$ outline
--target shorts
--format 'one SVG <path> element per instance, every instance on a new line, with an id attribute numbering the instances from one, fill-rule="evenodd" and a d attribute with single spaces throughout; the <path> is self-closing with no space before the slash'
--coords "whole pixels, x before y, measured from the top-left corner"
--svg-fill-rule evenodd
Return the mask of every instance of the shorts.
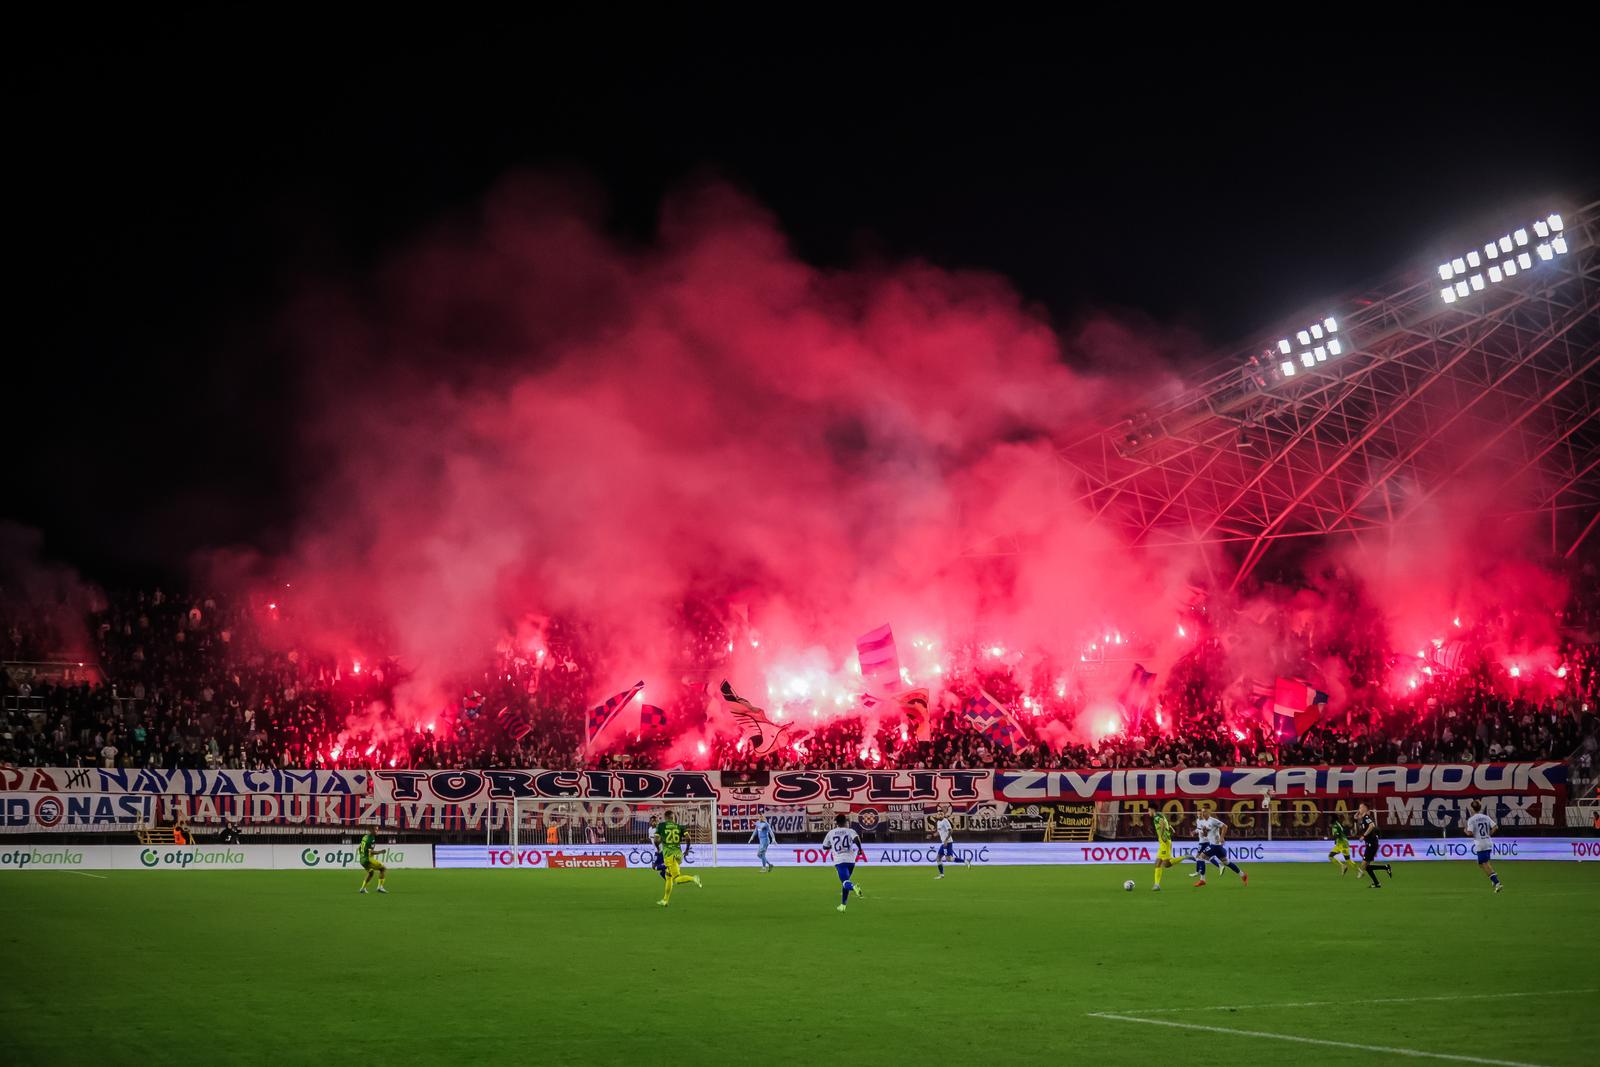
<path id="1" fill-rule="evenodd" d="M 941 856 L 948 855 L 954 858 L 955 852 L 953 841 L 941 841 L 938 850 L 937 855 Z"/>
<path id="2" fill-rule="evenodd" d="M 836 863 L 835 867 L 841 882 L 842 883 L 849 881 L 853 873 L 854 863 Z"/>
<path id="3" fill-rule="evenodd" d="M 1341 855 L 1347 860 L 1351 858 L 1352 850 L 1347 841 L 1343 844 L 1335 843 L 1329 855 Z"/>
<path id="4" fill-rule="evenodd" d="M 365 870 L 372 871 L 381 870 L 385 869 L 383 864 L 379 861 L 373 858 L 368 858 L 361 861 L 361 865 Z"/>
<path id="5" fill-rule="evenodd" d="M 1379 853 L 1381 849 L 1381 841 L 1376 837 L 1370 837 L 1363 840 L 1364 851 L 1363 862 L 1375 862 L 1379 857 Z"/>
<path id="6" fill-rule="evenodd" d="M 674 879 L 679 877 L 680 871 L 681 857 L 673 855 L 668 855 L 664 857 L 664 868 L 665 876 L 669 879 Z"/>
<path id="7" fill-rule="evenodd" d="M 1158 847 L 1158 851 L 1156 859 L 1157 862 L 1166 861 L 1171 862 L 1173 859 L 1173 850 L 1170 842 L 1161 842 Z"/>
<path id="8" fill-rule="evenodd" d="M 1480 850 L 1475 853 L 1477 863 L 1481 865 L 1490 863 L 1493 853 L 1492 849 Z"/>
<path id="9" fill-rule="evenodd" d="M 1221 845 L 1209 842 L 1200 845 L 1197 850 L 1197 857 L 1214 860 L 1224 864 L 1227 859 L 1225 847 Z"/>

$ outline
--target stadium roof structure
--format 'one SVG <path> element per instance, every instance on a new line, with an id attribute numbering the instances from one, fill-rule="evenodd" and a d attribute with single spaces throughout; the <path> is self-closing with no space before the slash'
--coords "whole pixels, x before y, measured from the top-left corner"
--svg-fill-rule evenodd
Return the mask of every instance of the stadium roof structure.
<path id="1" fill-rule="evenodd" d="M 1141 546 L 1228 545 L 1237 564 L 1233 585 L 1247 577 L 1275 543 L 1294 538 L 1380 535 L 1403 524 L 1429 521 L 1439 497 L 1467 490 L 1493 502 L 1494 513 L 1548 516 L 1552 554 L 1573 554 L 1600 519 L 1600 200 L 1577 209 L 1480 235 L 1434 269 L 1416 269 L 1296 319 L 1254 348 L 1213 363 L 1182 391 L 1059 449 L 1065 492 Z"/>

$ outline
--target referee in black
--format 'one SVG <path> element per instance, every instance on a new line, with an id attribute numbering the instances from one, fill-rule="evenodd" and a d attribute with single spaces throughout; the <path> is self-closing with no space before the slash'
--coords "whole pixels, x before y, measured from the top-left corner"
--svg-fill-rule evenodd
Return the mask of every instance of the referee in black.
<path id="1" fill-rule="evenodd" d="M 1376 872 L 1381 869 L 1392 878 L 1393 872 L 1392 865 L 1388 863 L 1377 863 L 1381 846 L 1376 816 L 1363 802 L 1358 808 L 1356 819 L 1356 829 L 1364 844 L 1363 870 L 1371 880 L 1371 888 L 1381 888 Z"/>

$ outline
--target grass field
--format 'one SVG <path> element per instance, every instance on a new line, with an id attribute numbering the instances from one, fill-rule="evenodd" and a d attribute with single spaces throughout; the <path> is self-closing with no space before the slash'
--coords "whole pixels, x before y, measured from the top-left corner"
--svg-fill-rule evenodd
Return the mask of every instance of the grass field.
<path id="1" fill-rule="evenodd" d="M 709 870 L 704 890 L 681 886 L 670 909 L 655 907 L 660 881 L 651 871 L 396 871 L 387 896 L 357 896 L 358 872 L 18 872 L 0 876 L 8 979 L 0 988 L 0 1033 L 7 1063 L 140 1062 L 795 1062 L 1190 1063 L 1374 1063 L 1405 1052 L 1476 1063 L 1593 1064 L 1600 1053 L 1600 864 L 1505 864 L 1508 891 L 1496 897 L 1473 865 L 1432 862 L 1407 866 L 1379 893 L 1325 865 L 1258 865 L 1248 888 L 1225 876 L 1198 890 L 1175 868 L 1161 894 L 1149 892 L 1149 868 L 957 868 L 942 882 L 920 868 L 865 871 L 865 897 L 840 915 L 832 869 Z"/>

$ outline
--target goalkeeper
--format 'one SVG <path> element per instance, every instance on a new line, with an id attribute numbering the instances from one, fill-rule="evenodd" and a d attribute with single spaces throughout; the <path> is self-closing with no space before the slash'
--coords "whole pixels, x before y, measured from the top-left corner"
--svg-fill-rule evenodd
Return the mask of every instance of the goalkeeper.
<path id="1" fill-rule="evenodd" d="M 668 906 L 676 884 L 693 882 L 697 887 L 702 886 L 701 877 L 682 874 L 680 870 L 687 831 L 669 814 L 656 826 L 656 840 L 661 852 L 665 868 L 664 875 L 664 897 L 657 902 L 661 906 Z"/>

